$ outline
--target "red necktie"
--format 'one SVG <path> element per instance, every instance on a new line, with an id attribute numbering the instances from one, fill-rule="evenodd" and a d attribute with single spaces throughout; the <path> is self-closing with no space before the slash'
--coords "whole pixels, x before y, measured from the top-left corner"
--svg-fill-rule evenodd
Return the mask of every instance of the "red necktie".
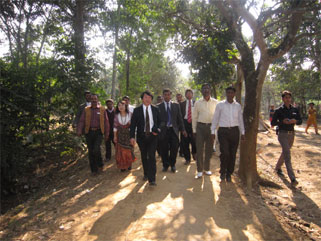
<path id="1" fill-rule="evenodd" d="M 188 123 L 191 123 L 192 122 L 191 107 L 191 100 L 189 100 L 188 114 L 187 119 Z"/>

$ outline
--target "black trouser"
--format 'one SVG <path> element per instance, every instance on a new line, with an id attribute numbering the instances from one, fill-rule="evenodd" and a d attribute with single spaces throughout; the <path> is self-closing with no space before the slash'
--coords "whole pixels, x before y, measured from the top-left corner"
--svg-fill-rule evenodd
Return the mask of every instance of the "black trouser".
<path id="1" fill-rule="evenodd" d="M 238 126 L 229 128 L 220 127 L 218 130 L 218 138 L 220 145 L 220 165 L 221 163 L 220 169 L 220 173 L 222 174 L 231 175 L 234 171 L 236 157 L 236 153 L 238 148 L 239 142 L 239 136 L 240 134 Z"/>
<path id="2" fill-rule="evenodd" d="M 183 140 L 182 141 L 183 137 L 182 133 L 180 133 L 179 144 L 179 154 L 180 156 L 184 155 L 184 153 Z"/>
<path id="3" fill-rule="evenodd" d="M 193 136 L 192 124 L 187 122 L 186 118 L 185 120 L 184 118 L 184 123 L 185 129 L 187 133 L 187 137 L 184 137 L 182 134 L 182 140 L 183 152 L 185 160 L 189 162 L 191 159 L 191 153 L 194 154 L 196 154 L 196 147 L 195 140 Z M 190 146 L 189 148 L 190 143 L 192 147 L 192 149 L 190 152 Z"/>
<path id="4" fill-rule="evenodd" d="M 103 136 L 100 129 L 99 130 L 92 131 L 94 130 L 89 130 L 88 134 L 85 135 L 87 145 L 88 149 L 89 160 L 91 171 L 93 173 L 98 171 L 98 168 L 103 166 L 101 154 L 101 150 L 100 148 L 103 137 Z"/>
<path id="5" fill-rule="evenodd" d="M 176 163 L 176 159 L 179 145 L 179 139 L 174 130 L 172 127 L 169 127 L 165 129 L 166 133 L 163 133 L 163 138 L 161 141 L 161 146 L 162 146 L 161 150 L 161 154 L 163 165 L 163 167 L 168 168 L 169 166 L 174 167 Z"/>
<path id="6" fill-rule="evenodd" d="M 156 178 L 156 161 L 155 154 L 157 146 L 157 136 L 151 134 L 148 136 L 144 136 L 138 140 L 137 141 L 141 154 L 142 163 L 143 165 L 144 176 L 147 177 L 149 182 L 155 182 Z"/>
<path id="7" fill-rule="evenodd" d="M 113 141 L 114 137 L 113 130 L 110 131 L 112 131 L 109 136 L 109 138 L 106 142 L 105 140 L 106 154 L 106 160 L 110 160 L 111 158 L 112 151 L 111 147 L 111 143 L 113 143 L 115 146 L 114 139 Z"/>

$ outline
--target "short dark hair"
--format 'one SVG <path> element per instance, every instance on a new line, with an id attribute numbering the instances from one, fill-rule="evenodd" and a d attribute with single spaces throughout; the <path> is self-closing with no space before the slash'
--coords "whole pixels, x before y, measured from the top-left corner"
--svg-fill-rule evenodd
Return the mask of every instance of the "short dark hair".
<path id="1" fill-rule="evenodd" d="M 108 102 L 114 103 L 113 99 L 107 99 L 106 101 L 106 105 Z"/>
<path id="2" fill-rule="evenodd" d="M 122 100 L 126 99 L 130 100 L 129 96 L 124 96 L 122 99 Z"/>
<path id="3" fill-rule="evenodd" d="M 84 95 L 91 94 L 91 92 L 87 90 L 84 92 Z"/>
<path id="4" fill-rule="evenodd" d="M 225 91 L 226 93 L 228 90 L 232 90 L 235 94 L 236 90 L 234 87 L 230 86 L 226 88 Z"/>
<path id="5" fill-rule="evenodd" d="M 165 88 L 164 90 L 163 88 L 163 94 L 167 92 L 168 92 L 172 93 L 170 89 L 169 88 Z"/>
<path id="6" fill-rule="evenodd" d="M 98 94 L 94 93 L 91 93 L 91 96 L 97 96 L 97 99 L 99 97 Z"/>
<path id="7" fill-rule="evenodd" d="M 312 102 L 311 102 L 307 105 L 314 105 L 312 106 L 316 105 Z"/>
<path id="8" fill-rule="evenodd" d="M 292 93 L 290 91 L 286 90 L 285 89 L 282 93 L 281 97 L 282 96 L 283 99 L 286 95 L 290 95 L 288 96 L 292 97 Z"/>
<path id="9" fill-rule="evenodd" d="M 187 93 L 187 92 L 191 92 L 193 95 L 193 93 L 192 89 L 186 89 L 185 92 L 185 97 Z"/>
<path id="10" fill-rule="evenodd" d="M 149 96 L 153 99 L 153 97 L 152 93 L 148 90 L 145 91 L 141 94 L 141 98 L 142 100 L 145 94 Z"/>
<path id="11" fill-rule="evenodd" d="M 117 102 L 116 111 L 115 110 L 116 114 L 120 113 L 118 106 L 120 103 L 124 105 L 125 105 L 125 109 L 126 113 L 129 113 L 128 107 L 125 102 L 124 100 L 120 100 Z"/>
<path id="12" fill-rule="evenodd" d="M 177 93 L 176 96 L 182 96 L 182 94 L 181 93 Z"/>
<path id="13" fill-rule="evenodd" d="M 209 86 L 207 87 L 211 88 L 211 85 L 208 83 L 203 83 L 201 87 L 203 89 L 204 86 Z"/>

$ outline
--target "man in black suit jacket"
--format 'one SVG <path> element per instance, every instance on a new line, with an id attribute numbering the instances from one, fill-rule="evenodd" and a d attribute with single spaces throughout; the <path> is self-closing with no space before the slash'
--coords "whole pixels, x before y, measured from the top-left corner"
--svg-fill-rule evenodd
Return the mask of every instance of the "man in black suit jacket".
<path id="1" fill-rule="evenodd" d="M 161 133 L 159 139 L 161 143 L 161 155 L 163 163 L 163 172 L 167 171 L 169 166 L 171 166 L 171 170 L 174 174 L 176 171 L 176 166 L 175 168 L 177 154 L 179 145 L 179 131 L 181 131 L 185 137 L 187 135 L 185 130 L 180 108 L 179 104 L 171 101 L 171 91 L 168 89 L 164 89 L 163 92 L 164 102 L 158 105 L 160 113 L 161 119 Z"/>
<path id="2" fill-rule="evenodd" d="M 160 121 L 158 108 L 152 105 L 151 104 L 153 97 L 150 91 L 146 91 L 142 93 L 141 97 L 143 104 L 138 107 L 134 109 L 131 121 L 130 130 L 130 141 L 133 146 L 135 146 L 135 134 L 137 130 L 137 134 L 136 138 L 140 150 L 144 173 L 144 180 L 148 180 L 151 186 L 156 186 L 156 161 L 155 154 L 157 146 L 157 136 L 160 131 L 159 127 Z"/>
<path id="3" fill-rule="evenodd" d="M 106 153 L 106 160 L 104 161 L 108 162 L 111 158 L 112 151 L 111 146 L 111 144 L 112 142 L 115 146 L 114 139 L 114 130 L 113 132 L 114 124 L 114 118 L 115 114 L 114 103 L 112 99 L 108 99 L 106 102 L 106 106 L 107 106 L 106 110 L 109 121 L 110 127 L 109 136 L 108 140 L 105 141 Z"/>
<path id="4" fill-rule="evenodd" d="M 193 91 L 190 89 L 186 89 L 185 94 L 186 100 L 180 103 L 181 111 L 184 122 L 185 129 L 187 133 L 187 137 L 182 136 L 182 140 L 183 152 L 185 160 L 185 165 L 189 165 L 191 160 L 191 154 L 192 152 L 193 159 L 196 160 L 196 147 L 195 140 L 193 136 L 192 123 L 192 112 L 194 105 L 194 101 L 192 100 L 193 96 Z M 191 152 L 188 144 L 191 144 L 192 148 Z"/>

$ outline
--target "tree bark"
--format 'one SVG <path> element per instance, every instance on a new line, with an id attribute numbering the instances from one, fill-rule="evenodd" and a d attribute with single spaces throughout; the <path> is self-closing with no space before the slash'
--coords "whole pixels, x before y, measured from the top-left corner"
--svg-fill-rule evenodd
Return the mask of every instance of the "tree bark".
<path id="1" fill-rule="evenodd" d="M 132 28 L 130 31 L 128 46 L 127 51 L 126 69 L 126 94 L 128 94 L 130 81 L 130 64 L 131 48 L 131 42 L 132 32 Z"/>
<path id="2" fill-rule="evenodd" d="M 76 0 L 76 10 L 74 20 L 74 29 L 75 55 L 75 64 L 76 76 L 79 82 L 83 83 L 85 78 L 84 74 L 85 72 L 85 54 L 84 33 L 84 12 L 85 0 Z M 81 95 L 83 94 L 81 91 Z"/>
<path id="3" fill-rule="evenodd" d="M 117 66 L 117 53 L 118 43 L 119 25 L 119 20 L 120 8 L 120 4 L 118 1 L 117 14 L 117 18 L 115 28 L 114 48 L 113 61 L 112 81 L 111 99 L 115 99 L 116 95 L 116 87 L 115 89 L 116 83 L 117 69 L 116 64 Z"/>
<path id="4" fill-rule="evenodd" d="M 241 104 L 243 103 L 241 103 L 242 99 L 241 101 L 242 90 L 242 86 L 244 78 L 243 71 L 240 64 L 239 63 L 236 65 L 237 69 L 237 73 L 236 75 L 237 77 L 235 86 L 236 90 L 236 95 L 235 97 L 237 102 Z"/>

